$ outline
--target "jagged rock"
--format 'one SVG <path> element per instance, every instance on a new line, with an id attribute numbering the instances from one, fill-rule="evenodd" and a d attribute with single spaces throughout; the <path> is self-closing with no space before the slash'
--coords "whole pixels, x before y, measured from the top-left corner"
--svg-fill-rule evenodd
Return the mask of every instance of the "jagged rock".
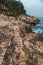
<path id="1" fill-rule="evenodd" d="M 21 20 L 28 24 L 33 25 L 34 25 L 38 24 L 40 20 L 39 20 L 33 16 L 23 15 L 21 15 L 19 16 Z M 35 22 L 34 23 L 34 21 L 35 21 Z"/>
<path id="2" fill-rule="evenodd" d="M 0 18 L 2 23 L 0 25 L 0 65 L 39 65 L 37 64 L 41 65 L 42 64 L 43 65 L 43 35 L 40 35 L 32 32 L 31 27 L 31 26 L 35 24 L 35 25 L 39 23 L 39 20 L 36 18 L 32 16 L 23 15 L 19 16 L 18 21 L 17 19 L 16 21 L 14 17 L 8 17 L 4 15 L 0 15 Z M 4 23 L 6 24 L 3 24 Z"/>

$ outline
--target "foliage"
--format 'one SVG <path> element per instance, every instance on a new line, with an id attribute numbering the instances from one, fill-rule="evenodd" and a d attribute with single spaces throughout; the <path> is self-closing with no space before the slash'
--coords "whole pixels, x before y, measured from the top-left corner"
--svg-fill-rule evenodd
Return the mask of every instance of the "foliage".
<path id="1" fill-rule="evenodd" d="M 26 12 L 23 5 L 20 1 L 12 0 L 0 0 L 0 5 L 2 6 L 3 5 L 2 9 L 5 10 L 3 11 L 10 15 L 17 16 L 19 16 L 21 14 L 25 14 Z"/>

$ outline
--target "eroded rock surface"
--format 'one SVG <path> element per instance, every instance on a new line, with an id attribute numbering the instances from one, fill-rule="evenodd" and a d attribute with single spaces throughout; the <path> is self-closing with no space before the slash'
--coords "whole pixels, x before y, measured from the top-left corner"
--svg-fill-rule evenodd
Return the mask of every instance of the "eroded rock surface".
<path id="1" fill-rule="evenodd" d="M 22 18 L 18 18 L 18 20 L 16 20 L 12 17 L 8 17 L 4 15 L 0 15 L 0 23 L 1 21 L 0 26 L 0 65 L 43 65 L 43 35 L 35 34 L 37 33 L 32 33 L 31 26 L 31 24 L 32 26 L 34 21 L 35 25 L 36 25 L 36 21 L 37 23 L 40 21 L 35 18 L 34 20 L 34 17 L 27 16 L 27 18 L 22 15 L 22 17 L 20 16 Z M 3 24 L 4 22 L 6 24 Z M 3 20 L 3 23 L 2 22 Z"/>

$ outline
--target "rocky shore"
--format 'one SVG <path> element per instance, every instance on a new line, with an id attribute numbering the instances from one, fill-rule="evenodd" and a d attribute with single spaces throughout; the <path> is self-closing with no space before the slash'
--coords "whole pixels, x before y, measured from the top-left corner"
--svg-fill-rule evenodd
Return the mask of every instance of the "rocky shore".
<path id="1" fill-rule="evenodd" d="M 37 34 L 32 32 L 31 27 L 32 26 L 37 25 L 39 22 L 40 21 L 36 18 L 32 16 L 24 15 L 20 15 L 17 19 L 17 20 L 13 17 L 9 17 L 2 14 L 0 16 L 0 65 L 43 65 L 43 35 Z"/>

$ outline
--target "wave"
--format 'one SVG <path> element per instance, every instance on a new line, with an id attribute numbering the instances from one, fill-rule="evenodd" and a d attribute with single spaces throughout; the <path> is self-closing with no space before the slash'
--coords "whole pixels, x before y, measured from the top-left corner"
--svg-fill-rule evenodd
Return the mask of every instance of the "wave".
<path id="1" fill-rule="evenodd" d="M 38 18 L 40 21 L 40 23 L 35 26 L 32 26 L 32 30 L 33 32 L 42 34 L 43 32 L 43 17 L 38 17 Z"/>
<path id="2" fill-rule="evenodd" d="M 38 29 L 32 29 L 33 32 L 42 34 L 43 32 L 43 30 L 40 28 L 36 28 Z"/>

